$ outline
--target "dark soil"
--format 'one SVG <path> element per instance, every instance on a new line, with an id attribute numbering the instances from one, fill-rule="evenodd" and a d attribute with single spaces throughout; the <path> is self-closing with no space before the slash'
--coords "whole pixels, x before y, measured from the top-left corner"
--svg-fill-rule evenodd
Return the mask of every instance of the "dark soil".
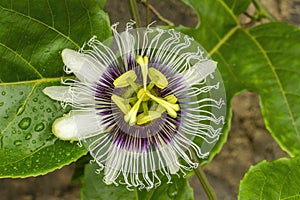
<path id="1" fill-rule="evenodd" d="M 273 160 L 287 155 L 280 148 L 265 128 L 259 106 L 259 98 L 255 93 L 245 92 L 235 97 L 232 103 L 233 111 L 232 127 L 227 141 L 222 150 L 214 159 L 211 163 L 204 168 L 209 180 L 216 192 L 219 199 L 226 200 L 237 199 L 238 188 L 239 182 L 249 167 L 262 160 Z M 0 180 L 0 199 L 7 200 L 80 200 L 79 186 L 71 184 L 71 178 L 74 166 L 70 165 L 44 176 L 24 179 L 4 179 Z M 149 2 L 165 17 L 172 21 L 177 25 L 182 24 L 186 26 L 192 27 L 197 24 L 197 16 L 190 8 L 184 5 L 177 0 L 150 0 Z M 283 21 L 287 21 L 295 25 L 300 25 L 300 0 L 264 0 L 264 2 L 276 18 Z M 130 20 L 130 16 L 127 1 L 109 0 L 105 8 L 111 18 L 111 23 L 120 22 L 121 31 L 123 25 Z M 195 200 L 207 199 L 196 177 L 192 177 L 190 181 L 195 193 Z M 152 16 L 150 21 L 159 21 L 156 17 Z M 140 5 L 140 10 L 144 12 L 144 7 Z"/>

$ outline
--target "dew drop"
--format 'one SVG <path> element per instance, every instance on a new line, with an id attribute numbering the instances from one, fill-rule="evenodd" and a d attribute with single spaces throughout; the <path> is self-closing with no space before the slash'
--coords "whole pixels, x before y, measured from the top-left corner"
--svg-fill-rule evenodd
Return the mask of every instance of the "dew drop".
<path id="1" fill-rule="evenodd" d="M 41 105 L 40 108 L 41 110 L 44 109 L 44 105 Z"/>
<path id="2" fill-rule="evenodd" d="M 24 118 L 20 121 L 18 125 L 21 129 L 25 130 L 30 126 L 31 122 L 31 118 L 27 117 Z"/>
<path id="3" fill-rule="evenodd" d="M 37 112 L 38 111 L 35 106 L 34 108 L 33 106 L 32 110 L 33 112 Z"/>
<path id="4" fill-rule="evenodd" d="M 36 140 L 32 140 L 32 144 L 36 144 Z"/>
<path id="5" fill-rule="evenodd" d="M 51 111 L 51 108 L 47 108 L 46 111 L 49 113 L 51 113 L 52 109 Z"/>
<path id="6" fill-rule="evenodd" d="M 42 123 L 37 124 L 34 129 L 37 133 L 38 132 L 42 131 L 45 127 L 44 123 L 40 122 Z"/>
<path id="7" fill-rule="evenodd" d="M 32 135 L 33 134 L 29 133 L 25 135 L 25 140 L 30 140 L 32 137 Z"/>
<path id="8" fill-rule="evenodd" d="M 19 94 L 22 95 L 24 94 L 23 91 L 20 91 Z"/>
<path id="9" fill-rule="evenodd" d="M 0 106 L 1 108 L 4 104 L 4 102 L 0 102 Z"/>
<path id="10" fill-rule="evenodd" d="M 21 140 L 15 140 L 13 143 L 14 145 L 19 146 L 23 143 L 22 142 Z"/>
<path id="11" fill-rule="evenodd" d="M 6 93 L 5 91 L 2 91 L 2 94 L 3 96 L 7 94 Z"/>
<path id="12" fill-rule="evenodd" d="M 39 101 L 38 100 L 38 98 L 36 97 L 32 100 L 35 102 Z"/>
<path id="13" fill-rule="evenodd" d="M 16 130 L 12 130 L 12 134 L 16 134 Z"/>

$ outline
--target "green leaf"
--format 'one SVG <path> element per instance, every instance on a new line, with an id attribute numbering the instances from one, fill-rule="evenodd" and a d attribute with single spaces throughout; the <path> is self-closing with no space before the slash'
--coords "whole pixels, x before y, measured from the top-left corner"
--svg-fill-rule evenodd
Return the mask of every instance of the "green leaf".
<path id="1" fill-rule="evenodd" d="M 244 90 L 248 90 L 258 93 L 260 96 L 262 112 L 266 126 L 272 135 L 282 148 L 291 155 L 300 155 L 300 90 L 298 86 L 300 82 L 300 62 L 299 58 L 300 50 L 300 30 L 296 28 L 283 23 L 273 23 L 263 24 L 250 29 L 245 29 L 238 19 L 238 15 L 244 11 L 251 1 L 210 1 L 182 0 L 195 9 L 199 15 L 200 21 L 199 25 L 195 28 L 178 27 L 179 30 L 195 38 L 207 50 L 214 60 L 218 61 L 218 68 L 222 75 L 226 90 L 228 104 L 236 94 Z M 226 125 L 223 131 L 223 134 L 216 146 L 212 151 L 208 159 L 201 164 L 209 162 L 221 149 L 226 140 L 230 126 L 231 114 L 230 115 L 231 105 L 228 105 L 229 111 L 226 120 Z"/>
<path id="2" fill-rule="evenodd" d="M 77 0 L 56 1 L 52 0 L 30 1 L 22 1 L 0 0 L 0 61 L 1 65 L 0 84 L 0 177 L 23 177 L 40 175 L 57 169 L 76 160 L 87 152 L 84 148 L 80 148 L 76 144 L 59 140 L 51 134 L 52 121 L 67 111 L 62 109 L 58 102 L 51 100 L 42 93 L 43 88 L 52 85 L 59 85 L 61 78 L 64 74 L 60 52 L 65 48 L 77 49 L 94 34 L 102 41 L 110 35 L 109 21 L 107 15 L 98 3 L 92 0 L 81 1 Z"/>
<path id="3" fill-rule="evenodd" d="M 242 180 L 240 186 L 238 199 L 243 200 L 254 199 L 258 200 L 265 199 L 283 200 L 284 199 L 300 199 L 300 156 L 295 158 L 282 158 L 278 160 L 271 162 L 263 161 L 254 166 L 251 167 Z"/>
<path id="4" fill-rule="evenodd" d="M 193 200 L 193 189 L 189 185 L 187 179 L 179 178 L 176 176 L 172 177 L 172 183 L 168 184 L 167 185 L 167 181 L 163 180 L 160 186 L 155 189 L 148 191 L 144 189 L 140 191 L 136 188 L 134 188 L 134 191 L 129 191 L 124 185 L 120 185 L 116 187 L 115 185 L 106 185 L 103 181 L 103 172 L 96 174 L 96 170 L 100 167 L 96 164 L 88 164 L 85 168 L 84 176 L 82 180 L 81 195 L 81 200 L 88 200 L 92 199 L 103 200 L 109 199 L 110 200 L 117 200 L 121 199 L 128 200 L 157 200 L 155 199 L 164 200 Z"/>

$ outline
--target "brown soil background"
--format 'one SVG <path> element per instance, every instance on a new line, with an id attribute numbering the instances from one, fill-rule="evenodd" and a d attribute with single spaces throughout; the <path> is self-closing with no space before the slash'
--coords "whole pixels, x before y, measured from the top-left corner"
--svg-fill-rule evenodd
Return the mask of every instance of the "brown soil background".
<path id="1" fill-rule="evenodd" d="M 272 161 L 280 157 L 287 156 L 280 148 L 265 128 L 259 106 L 259 98 L 256 94 L 248 92 L 243 92 L 234 98 L 232 103 L 233 111 L 232 125 L 227 142 L 220 153 L 214 159 L 211 163 L 204 168 L 209 180 L 216 192 L 219 199 L 228 200 L 237 199 L 237 196 L 239 183 L 250 166 L 262 160 Z M 5 200 L 80 200 L 79 186 L 71 183 L 71 178 L 73 171 L 74 165 L 72 164 L 61 169 L 43 176 L 23 179 L 0 179 L 0 199 Z M 169 19 L 177 25 L 181 24 L 187 26 L 192 27 L 197 24 L 197 17 L 193 10 L 177 0 L 148 0 L 163 16 Z M 300 0 L 263 0 L 263 2 L 274 16 L 279 20 L 287 22 L 294 25 L 300 26 Z M 105 8 L 111 18 L 111 23 L 120 22 L 120 28 L 130 20 L 130 15 L 127 1 L 109 0 Z M 194 190 L 196 200 L 208 199 L 196 177 L 191 177 L 190 182 Z M 152 16 L 151 21 L 159 21 L 156 17 Z M 253 8 L 249 7 L 249 12 L 253 12 Z M 145 9 L 140 5 L 141 11 Z M 244 16 L 242 20 L 247 20 Z"/>

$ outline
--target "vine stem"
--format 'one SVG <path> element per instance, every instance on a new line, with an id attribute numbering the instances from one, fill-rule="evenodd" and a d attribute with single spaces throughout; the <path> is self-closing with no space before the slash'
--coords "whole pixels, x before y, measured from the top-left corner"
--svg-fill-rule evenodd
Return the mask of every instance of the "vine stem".
<path id="1" fill-rule="evenodd" d="M 141 22 L 137 6 L 136 1 L 137 0 L 128 0 L 128 2 L 129 4 L 132 17 L 135 22 L 136 28 L 140 28 L 141 26 Z"/>
<path id="2" fill-rule="evenodd" d="M 167 19 L 162 16 L 147 0 L 141 0 L 141 3 L 145 5 L 159 20 L 163 22 L 169 26 L 174 26 L 174 23 Z"/>
<path id="3" fill-rule="evenodd" d="M 259 0 L 254 0 L 252 1 L 257 10 L 260 10 L 258 11 L 262 12 L 262 14 L 272 22 L 275 22 L 276 20 L 275 18 L 266 8 Z"/>
<path id="4" fill-rule="evenodd" d="M 207 195 L 210 200 L 217 200 L 216 195 L 206 176 L 204 172 L 200 166 L 194 170 L 196 175 L 198 178 Z"/>
<path id="5" fill-rule="evenodd" d="M 194 171 L 204 190 L 206 194 L 209 199 L 210 200 L 217 200 L 217 198 L 214 190 L 208 180 L 201 166 L 198 166 L 198 167 L 194 169 Z M 192 154 L 192 159 L 195 163 L 197 160 L 197 158 L 193 150 L 192 152 L 191 150 Z"/>

